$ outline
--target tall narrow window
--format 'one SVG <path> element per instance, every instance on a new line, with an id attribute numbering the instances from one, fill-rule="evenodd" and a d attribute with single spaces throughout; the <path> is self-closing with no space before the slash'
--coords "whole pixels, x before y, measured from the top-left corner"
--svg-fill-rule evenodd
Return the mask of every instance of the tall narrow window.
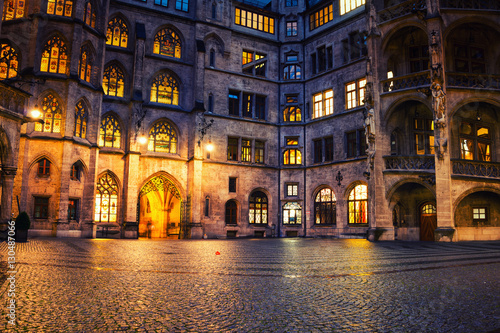
<path id="1" fill-rule="evenodd" d="M 229 184 L 228 188 L 229 192 L 234 193 L 236 192 L 237 177 L 229 177 Z"/>
<path id="2" fill-rule="evenodd" d="M 45 158 L 43 158 L 38 162 L 37 175 L 40 176 L 49 176 L 50 174 L 50 164 L 51 164 L 49 160 Z"/>
<path id="3" fill-rule="evenodd" d="M 357 185 L 352 190 L 349 195 L 348 201 L 349 217 L 349 224 L 367 224 L 368 222 L 367 198 L 368 194 L 366 185 Z"/>
<path id="4" fill-rule="evenodd" d="M 69 0 L 48 0 L 47 7 L 47 14 L 51 14 L 63 16 L 71 17 L 72 13 L 73 5 L 73 1 Z"/>
<path id="5" fill-rule="evenodd" d="M 18 67 L 19 63 L 18 54 L 15 49 L 8 44 L 0 43 L 0 80 L 1 80 L 18 76 Z"/>
<path id="6" fill-rule="evenodd" d="M 217 6 L 215 2 L 213 2 L 211 8 L 211 17 L 212 19 L 216 19 L 217 17 L 216 12 L 217 14 Z"/>
<path id="7" fill-rule="evenodd" d="M 238 116 L 240 115 L 239 108 L 239 95 L 240 93 L 236 91 L 229 91 L 228 98 L 228 102 L 229 114 L 234 116 Z"/>
<path id="8" fill-rule="evenodd" d="M 175 5 L 176 10 L 180 10 L 186 12 L 188 12 L 188 6 L 189 0 L 176 0 L 176 7 Z"/>
<path id="9" fill-rule="evenodd" d="M 104 147 L 116 148 L 120 148 L 121 144 L 121 131 L 119 123 L 117 119 L 112 115 L 108 115 L 102 119 L 100 128 L 99 141 L 99 146 Z"/>
<path id="10" fill-rule="evenodd" d="M 79 101 L 78 101 L 75 107 L 75 131 L 74 136 L 82 138 L 86 138 L 87 120 L 88 114 L 86 104 L 81 100 Z"/>
<path id="11" fill-rule="evenodd" d="M 179 103 L 179 87 L 177 81 L 168 73 L 161 73 L 154 78 L 151 88 L 151 96 L 150 101 L 153 102 L 165 104 L 178 105 Z"/>
<path id="12" fill-rule="evenodd" d="M 70 179 L 73 180 L 80 180 L 80 176 L 81 170 L 80 163 L 77 162 L 72 165 L 70 172 Z"/>
<path id="13" fill-rule="evenodd" d="M 106 44 L 109 45 L 126 48 L 128 41 L 128 28 L 124 21 L 120 17 L 116 17 L 109 21 L 107 29 L 106 39 Z"/>
<path id="14" fill-rule="evenodd" d="M 434 154 L 434 122 L 432 119 L 420 118 L 414 118 L 414 125 L 413 130 L 415 143 L 414 148 L 415 153 L 419 155 L 428 154 Z"/>
<path id="15" fill-rule="evenodd" d="M 210 198 L 208 195 L 205 199 L 204 215 L 207 217 L 209 217 L 210 207 Z"/>
<path id="16" fill-rule="evenodd" d="M 208 99 L 208 112 L 213 113 L 214 111 L 214 99 L 213 94 L 209 94 Z"/>
<path id="17" fill-rule="evenodd" d="M 265 145 L 263 141 L 255 140 L 255 163 L 263 164 L 264 162 L 264 153 Z"/>
<path id="18" fill-rule="evenodd" d="M 491 148 L 492 142 L 490 129 L 482 124 L 470 121 L 461 122 L 459 131 L 460 137 L 460 143 L 461 159 L 491 162 Z"/>
<path id="19" fill-rule="evenodd" d="M 266 96 L 255 95 L 255 117 L 256 119 L 265 120 L 266 118 Z"/>
<path id="20" fill-rule="evenodd" d="M 346 133 L 346 148 L 347 158 L 357 157 L 357 135 L 356 131 L 352 131 L 354 132 L 350 132 Z"/>
<path id="21" fill-rule="evenodd" d="M 167 28 L 161 30 L 155 35 L 153 52 L 157 54 L 178 58 L 182 57 L 181 56 L 181 41 L 178 35 L 171 29 Z"/>
<path id="22" fill-rule="evenodd" d="M 92 67 L 94 59 L 94 53 L 89 44 L 86 44 L 82 46 L 80 55 L 79 74 L 79 78 L 84 81 L 91 82 Z"/>
<path id="23" fill-rule="evenodd" d="M 92 27 L 93 28 L 95 28 L 96 17 L 95 10 L 90 1 L 87 1 L 85 5 L 84 20 L 85 24 Z"/>
<path id="24" fill-rule="evenodd" d="M 106 173 L 99 178 L 96 187 L 95 197 L 95 201 L 94 222 L 117 222 L 118 194 L 118 185 L 112 174 Z"/>
<path id="25" fill-rule="evenodd" d="M 315 140 L 313 141 L 314 157 L 314 163 L 321 163 L 323 160 L 323 150 L 322 139 L 318 139 L 320 140 Z"/>
<path id="26" fill-rule="evenodd" d="M 122 70 L 119 66 L 115 64 L 111 64 L 106 67 L 103 73 L 103 79 L 102 83 L 103 89 L 105 94 L 109 96 L 122 97 L 124 96 L 124 74 Z"/>
<path id="27" fill-rule="evenodd" d="M 3 14 L 3 18 L 1 18 L 5 21 L 24 17 L 25 8 L 26 4 L 25 0 L 4 0 Z"/>
<path id="28" fill-rule="evenodd" d="M 251 119 L 252 115 L 253 105 L 252 106 L 253 101 L 252 99 L 252 95 L 247 93 L 243 93 L 243 97 L 242 101 L 243 105 L 243 116 L 246 117 L 250 117 Z"/>
<path id="29" fill-rule="evenodd" d="M 149 151 L 171 153 L 177 153 L 177 134 L 174 128 L 166 121 L 158 122 L 152 127 L 149 133 L 149 140 L 148 149 Z"/>
<path id="30" fill-rule="evenodd" d="M 42 108 L 41 106 L 43 117 L 44 124 L 39 123 L 35 123 L 35 131 L 50 133 L 60 133 L 62 125 L 62 111 L 58 99 L 52 94 L 48 94 L 42 99 Z"/>
<path id="31" fill-rule="evenodd" d="M 268 202 L 267 197 L 264 193 L 260 191 L 256 191 L 250 195 L 249 202 L 249 224 L 268 224 Z"/>
<path id="32" fill-rule="evenodd" d="M 296 202 L 287 202 L 283 207 L 283 224 L 287 225 L 290 224 L 301 224 L 302 211 L 301 208 L 300 204 Z"/>
<path id="33" fill-rule="evenodd" d="M 215 52 L 212 48 L 210 51 L 209 60 L 209 66 L 211 67 L 215 67 Z"/>
<path id="34" fill-rule="evenodd" d="M 313 95 L 314 114 L 314 118 L 318 118 L 329 115 L 333 114 L 333 91 L 332 89 Z"/>
<path id="35" fill-rule="evenodd" d="M 228 224 L 237 224 L 237 205 L 235 200 L 230 200 L 226 202 L 225 209 L 225 223 Z"/>
<path id="36" fill-rule="evenodd" d="M 230 137 L 229 136 L 228 140 L 227 161 L 237 161 L 238 159 L 238 143 L 239 139 L 238 138 L 234 138 Z"/>
<path id="37" fill-rule="evenodd" d="M 324 139 L 325 146 L 324 149 L 324 161 L 327 162 L 333 161 L 333 137 L 328 137 Z"/>
<path id="38" fill-rule="evenodd" d="M 241 161 L 244 162 L 251 162 L 251 148 L 252 150 L 251 144 L 251 140 L 246 139 L 242 139 L 241 142 Z"/>
<path id="39" fill-rule="evenodd" d="M 286 22 L 286 36 L 288 37 L 297 36 L 298 32 L 297 25 L 297 21 L 289 21 L 291 22 Z"/>
<path id="40" fill-rule="evenodd" d="M 78 206 L 79 200 L 75 199 L 69 199 L 68 204 L 68 220 L 77 220 L 78 218 Z"/>
<path id="41" fill-rule="evenodd" d="M 314 205 L 315 213 L 315 224 L 336 224 L 336 197 L 332 190 L 328 188 L 322 188 L 316 196 Z"/>
<path id="42" fill-rule="evenodd" d="M 68 68 L 68 56 L 67 49 L 65 44 L 59 36 L 53 36 L 45 45 L 42 54 L 40 69 L 43 72 L 55 73 L 66 74 Z"/>

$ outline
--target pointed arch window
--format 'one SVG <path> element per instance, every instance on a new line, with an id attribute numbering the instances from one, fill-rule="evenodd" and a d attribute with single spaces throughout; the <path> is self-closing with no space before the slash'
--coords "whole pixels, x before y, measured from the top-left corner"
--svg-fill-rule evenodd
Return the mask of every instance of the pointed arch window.
<path id="1" fill-rule="evenodd" d="M 102 119 L 101 124 L 99 138 L 99 146 L 104 147 L 116 148 L 120 148 L 121 144 L 121 131 L 119 123 L 117 119 L 112 115 L 108 115 Z"/>
<path id="2" fill-rule="evenodd" d="M 84 100 L 79 100 L 81 101 L 78 101 L 75 107 L 75 136 L 78 137 L 82 138 L 86 138 L 87 121 L 88 113 L 86 105 L 83 101 Z"/>
<path id="3" fill-rule="evenodd" d="M 164 55 L 177 58 L 181 58 L 181 42 L 179 37 L 172 29 L 166 28 L 161 30 L 155 35 L 154 42 L 154 47 L 153 52 L 157 54 Z"/>
<path id="4" fill-rule="evenodd" d="M 177 81 L 168 73 L 161 73 L 154 78 L 151 89 L 151 96 L 150 101 L 158 103 L 167 104 L 178 105 L 179 99 L 179 90 Z"/>
<path id="5" fill-rule="evenodd" d="M 92 68 L 92 67 L 94 60 L 94 53 L 89 44 L 84 44 L 81 49 L 79 69 L 79 78 L 84 81 L 91 82 Z"/>
<path id="6" fill-rule="evenodd" d="M 62 124 L 62 111 L 58 99 L 52 94 L 47 94 L 43 99 L 41 108 L 43 116 L 43 124 L 39 123 L 35 123 L 35 131 L 50 133 L 60 133 Z"/>
<path id="7" fill-rule="evenodd" d="M 328 188 L 322 188 L 316 196 L 314 205 L 315 209 L 315 224 L 336 224 L 336 197 L 332 190 Z"/>
<path id="8" fill-rule="evenodd" d="M 95 203 L 94 222 L 117 222 L 118 193 L 118 185 L 112 174 L 106 173 L 99 178 L 96 186 L 95 199 Z"/>
<path id="9" fill-rule="evenodd" d="M 66 46 L 62 39 L 58 36 L 54 36 L 46 43 L 42 53 L 41 63 L 40 70 L 43 72 L 66 74 L 68 67 L 68 55 Z"/>
<path id="10" fill-rule="evenodd" d="M 39 177 L 48 176 L 50 175 L 50 164 L 51 164 L 49 160 L 45 158 L 44 158 L 40 160 L 39 161 L 38 163 L 37 174 Z"/>
<path id="11" fill-rule="evenodd" d="M 264 193 L 260 191 L 256 191 L 250 195 L 249 202 L 249 224 L 268 224 L 268 201 L 267 197 Z"/>
<path id="12" fill-rule="evenodd" d="M 14 77 L 18 75 L 18 54 L 14 48 L 8 44 L 0 43 L 0 80 L 6 79 Z"/>
<path id="13" fill-rule="evenodd" d="M 72 16 L 73 2 L 72 0 L 48 0 L 47 9 L 47 14 L 51 14 L 63 16 L 70 17 Z"/>
<path id="14" fill-rule="evenodd" d="M 85 24 L 93 28 L 95 28 L 96 18 L 95 10 L 90 1 L 87 1 L 85 4 L 84 20 Z"/>
<path id="15" fill-rule="evenodd" d="M 237 224 L 237 204 L 235 200 L 230 200 L 226 202 L 225 207 L 225 223 L 228 224 Z"/>
<path id="16" fill-rule="evenodd" d="M 24 17 L 26 2 L 25 0 L 5 0 L 4 3 L 2 19 L 5 21 Z"/>
<path id="17" fill-rule="evenodd" d="M 149 133 L 149 139 L 148 150 L 156 152 L 177 153 L 177 134 L 175 130 L 172 125 L 165 121 L 155 124 Z"/>
<path id="18" fill-rule="evenodd" d="M 122 97 L 124 96 L 124 74 L 120 67 L 115 64 L 112 64 L 105 68 L 103 75 L 103 84 L 102 82 L 104 93 L 109 96 Z"/>
<path id="19" fill-rule="evenodd" d="M 108 22 L 108 25 L 106 39 L 107 37 L 106 44 L 109 45 L 126 48 L 128 41 L 128 28 L 124 21 L 120 17 L 116 17 Z"/>
<path id="20" fill-rule="evenodd" d="M 351 191 L 348 198 L 349 220 L 349 224 L 367 224 L 368 222 L 367 198 L 368 194 L 366 185 L 357 185 Z"/>

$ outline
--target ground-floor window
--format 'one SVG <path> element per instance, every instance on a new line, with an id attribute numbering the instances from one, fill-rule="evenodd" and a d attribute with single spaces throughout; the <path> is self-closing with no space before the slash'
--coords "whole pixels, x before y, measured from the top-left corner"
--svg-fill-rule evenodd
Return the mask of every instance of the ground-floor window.
<path id="1" fill-rule="evenodd" d="M 34 218 L 37 219 L 47 219 L 48 217 L 49 198 L 43 197 L 34 197 Z"/>
<path id="2" fill-rule="evenodd" d="M 225 209 L 225 223 L 228 224 L 237 224 L 237 205 L 235 200 L 230 200 L 226 202 Z"/>
<path id="3" fill-rule="evenodd" d="M 328 188 L 322 188 L 316 196 L 314 205 L 315 211 L 315 224 L 336 224 L 336 197 L 332 190 Z"/>
<path id="4" fill-rule="evenodd" d="M 97 184 L 96 189 L 94 220 L 96 222 L 117 222 L 118 193 L 118 187 L 117 182 L 108 172 L 100 177 Z"/>
<path id="5" fill-rule="evenodd" d="M 283 224 L 301 224 L 301 217 L 302 212 L 300 204 L 296 202 L 287 202 L 283 207 Z"/>
<path id="6" fill-rule="evenodd" d="M 268 202 L 267 197 L 264 193 L 260 191 L 256 191 L 250 195 L 249 204 L 249 224 L 268 224 Z"/>
<path id="7" fill-rule="evenodd" d="M 348 201 L 349 213 L 349 224 L 368 224 L 367 197 L 367 185 L 357 185 L 351 191 L 349 195 Z"/>

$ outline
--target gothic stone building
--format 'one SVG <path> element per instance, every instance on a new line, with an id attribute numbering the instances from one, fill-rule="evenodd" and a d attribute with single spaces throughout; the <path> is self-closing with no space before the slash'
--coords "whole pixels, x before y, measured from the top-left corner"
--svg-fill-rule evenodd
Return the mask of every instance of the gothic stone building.
<path id="1" fill-rule="evenodd" d="M 0 43 L 1 110 L 0 114 L 1 166 L 1 219 L 3 231 L 9 215 L 27 211 L 32 220 L 30 235 L 65 237 L 177 238 L 254 237 L 361 237 L 392 240 L 500 240 L 500 3 L 495 0 L 241 0 L 3 0 Z M 41 122 L 28 116 L 36 106 L 41 112 Z"/>

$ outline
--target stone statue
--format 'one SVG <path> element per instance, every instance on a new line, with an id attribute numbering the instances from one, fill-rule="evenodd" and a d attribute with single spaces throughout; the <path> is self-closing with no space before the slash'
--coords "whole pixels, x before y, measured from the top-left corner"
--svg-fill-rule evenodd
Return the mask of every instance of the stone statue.
<path id="1" fill-rule="evenodd" d="M 433 98 L 433 106 L 435 115 L 435 119 L 436 125 L 444 125 L 445 121 L 445 94 L 440 84 L 436 82 L 434 82 L 431 86 L 431 90 Z"/>
<path id="2" fill-rule="evenodd" d="M 373 108 L 367 111 L 365 120 L 364 124 L 366 144 L 367 146 L 366 152 L 368 156 L 368 168 L 367 172 L 370 173 L 368 169 L 373 169 L 373 165 L 375 153 L 376 152 L 375 147 L 375 131 L 374 112 Z"/>

